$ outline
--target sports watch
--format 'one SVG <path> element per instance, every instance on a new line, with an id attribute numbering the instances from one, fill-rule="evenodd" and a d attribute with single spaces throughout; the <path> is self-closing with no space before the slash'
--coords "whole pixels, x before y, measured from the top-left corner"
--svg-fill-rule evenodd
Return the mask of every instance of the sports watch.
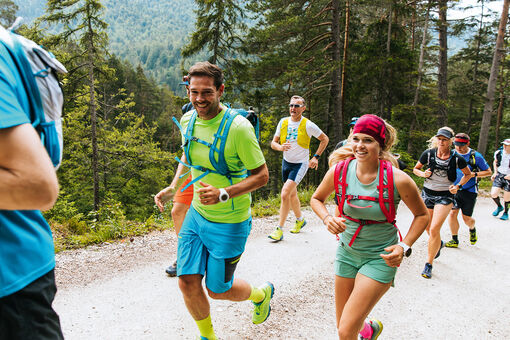
<path id="1" fill-rule="evenodd" d="M 229 198 L 230 198 L 228 192 L 224 189 L 226 188 L 220 188 L 219 191 L 220 191 L 219 196 L 218 198 L 220 202 L 227 202 Z"/>
<path id="2" fill-rule="evenodd" d="M 410 256 L 412 252 L 412 248 L 403 242 L 399 242 L 398 245 L 402 247 L 404 251 L 404 255 L 405 257 L 409 257 Z"/>

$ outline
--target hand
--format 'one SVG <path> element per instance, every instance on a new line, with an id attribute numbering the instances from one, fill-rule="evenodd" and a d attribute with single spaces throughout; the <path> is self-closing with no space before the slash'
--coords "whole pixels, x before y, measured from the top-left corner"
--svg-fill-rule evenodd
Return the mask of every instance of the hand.
<path id="1" fill-rule="evenodd" d="M 215 204 L 219 202 L 219 197 L 220 193 L 219 189 L 213 186 L 199 180 L 199 184 L 203 186 L 197 190 L 198 195 L 199 193 L 200 202 L 205 205 L 211 205 Z"/>
<path id="2" fill-rule="evenodd" d="M 449 189 L 450 193 L 455 194 L 456 194 L 459 188 L 459 186 L 457 185 L 450 185 Z"/>
<path id="3" fill-rule="evenodd" d="M 492 181 L 494 181 L 496 176 L 496 173 L 494 173 L 493 175 L 492 173 L 491 180 Z"/>
<path id="4" fill-rule="evenodd" d="M 432 175 L 432 171 L 429 169 L 427 169 L 427 170 L 423 172 L 423 176 L 424 178 L 428 178 Z"/>
<path id="5" fill-rule="evenodd" d="M 281 145 L 281 151 L 288 151 L 291 147 L 291 146 L 290 142 L 285 142 L 285 143 Z"/>
<path id="6" fill-rule="evenodd" d="M 309 168 L 317 170 L 318 166 L 318 160 L 314 157 L 312 157 L 309 161 Z"/>
<path id="7" fill-rule="evenodd" d="M 164 207 L 166 203 L 173 199 L 174 195 L 175 197 L 176 189 L 173 187 L 167 187 L 159 192 L 154 198 L 155 203 L 161 212 L 165 211 L 164 210 Z"/>
<path id="8" fill-rule="evenodd" d="M 336 217 L 329 215 L 324 219 L 324 223 L 326 226 L 329 232 L 336 235 L 345 231 L 346 227 L 345 223 L 346 219 L 340 217 Z"/>
<path id="9" fill-rule="evenodd" d="M 510 180 L 510 175 L 507 175 L 503 177 L 505 178 L 503 179 Z"/>
<path id="10" fill-rule="evenodd" d="M 402 261 L 404 256 L 404 252 L 402 247 L 396 244 L 385 248 L 384 250 L 390 254 L 380 254 L 380 255 L 385 261 L 388 266 L 393 267 L 399 267 Z"/>

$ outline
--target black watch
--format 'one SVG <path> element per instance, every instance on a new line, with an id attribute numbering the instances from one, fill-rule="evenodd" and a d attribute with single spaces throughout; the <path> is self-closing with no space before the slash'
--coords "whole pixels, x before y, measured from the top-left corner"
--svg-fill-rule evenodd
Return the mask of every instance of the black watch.
<path id="1" fill-rule="evenodd" d="M 320 157 L 320 155 L 319 154 L 314 154 L 313 157 L 315 157 L 318 161 Z"/>

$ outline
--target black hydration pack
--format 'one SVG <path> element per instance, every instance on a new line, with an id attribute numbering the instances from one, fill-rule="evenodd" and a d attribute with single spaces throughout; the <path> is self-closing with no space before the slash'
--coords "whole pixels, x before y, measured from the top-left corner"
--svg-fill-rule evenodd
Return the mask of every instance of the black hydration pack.
<path id="1" fill-rule="evenodd" d="M 458 166 L 458 158 L 459 156 L 456 151 L 452 150 L 451 151 L 451 155 L 447 168 L 447 176 L 449 181 L 454 182 L 455 182 L 457 176 L 456 171 L 456 170 Z M 436 167 L 437 167 L 436 158 L 437 148 L 433 148 L 435 149 L 431 149 L 427 150 L 428 166 L 432 173 L 433 173 Z"/>

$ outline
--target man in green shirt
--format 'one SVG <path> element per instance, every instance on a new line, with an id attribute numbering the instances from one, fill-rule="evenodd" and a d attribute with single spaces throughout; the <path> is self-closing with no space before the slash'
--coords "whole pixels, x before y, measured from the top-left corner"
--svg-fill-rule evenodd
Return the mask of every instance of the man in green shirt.
<path id="1" fill-rule="evenodd" d="M 244 250 L 245 244 L 251 228 L 251 192 L 265 185 L 268 180 L 268 170 L 253 128 L 250 122 L 240 115 L 235 116 L 229 129 L 224 148 L 220 146 L 220 140 L 214 146 L 215 136 L 222 133 L 218 130 L 229 110 L 219 101 L 224 91 L 223 74 L 220 68 L 208 62 L 199 62 L 189 69 L 189 97 L 195 109 L 187 113 L 180 119 L 181 131 L 186 152 L 181 156 L 181 162 L 191 165 L 191 172 L 194 183 L 194 197 L 179 234 L 177 272 L 180 287 L 188 310 L 197 323 L 202 339 L 216 339 L 210 316 L 210 305 L 202 285 L 204 275 L 208 295 L 212 298 L 234 301 L 252 300 L 254 307 L 252 321 L 257 324 L 265 321 L 270 314 L 270 301 L 274 291 L 273 285 L 268 282 L 257 288 L 242 280 L 234 277 L 235 268 Z M 228 169 L 233 173 L 242 173 L 249 169 L 249 175 L 229 178 L 217 172 L 211 161 L 211 146 L 218 150 L 212 154 L 217 162 L 223 152 Z M 169 186 L 156 195 L 155 201 L 159 208 L 163 209 L 165 203 L 171 200 L 182 181 L 177 181 L 174 186 Z"/>

